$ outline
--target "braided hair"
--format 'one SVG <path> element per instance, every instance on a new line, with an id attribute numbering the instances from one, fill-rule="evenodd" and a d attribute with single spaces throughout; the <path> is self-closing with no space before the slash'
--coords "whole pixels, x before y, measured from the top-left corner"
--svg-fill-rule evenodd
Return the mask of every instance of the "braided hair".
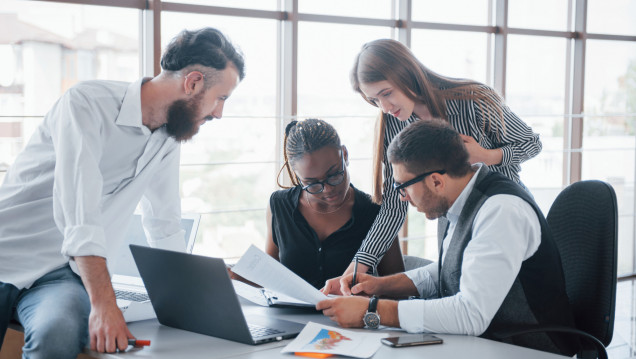
<path id="1" fill-rule="evenodd" d="M 286 171 L 294 187 L 300 184 L 292 168 L 293 164 L 302 158 L 305 154 L 313 152 L 327 146 L 340 149 L 341 145 L 340 139 L 334 127 L 325 121 L 318 119 L 307 119 L 300 121 L 293 120 L 286 126 L 283 152 L 285 161 L 277 176 L 277 183 L 282 188 L 291 188 L 281 184 L 279 180 L 282 172 Z"/>

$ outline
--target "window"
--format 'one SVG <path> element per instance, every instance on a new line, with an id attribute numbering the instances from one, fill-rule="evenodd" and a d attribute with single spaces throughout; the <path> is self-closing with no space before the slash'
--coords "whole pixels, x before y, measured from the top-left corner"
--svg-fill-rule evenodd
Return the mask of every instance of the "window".
<path id="1" fill-rule="evenodd" d="M 5 172 L 26 143 L 46 112 L 65 91 L 80 80 L 99 79 L 130 81 L 139 78 L 139 10 L 112 7 L 4 0 L 0 12 L 0 28 L 4 34 L 0 44 L 0 56 L 3 60 L 0 69 L 0 178 L 4 178 Z"/>
<path id="2" fill-rule="evenodd" d="M 164 12 L 162 16 L 162 41 L 164 46 L 183 29 L 183 24 L 187 23 L 190 30 L 212 25 L 228 35 L 233 43 L 240 47 L 246 61 L 246 77 L 226 102 L 222 119 L 206 123 L 195 138 L 182 146 L 182 166 L 181 179 L 182 211 L 203 213 L 194 251 L 202 254 L 226 257 L 239 257 L 251 243 L 264 249 L 265 237 L 265 210 L 270 194 L 275 188 L 277 136 L 276 97 L 276 74 L 277 22 L 267 19 L 246 19 L 223 16 L 204 15 L 170 12 Z M 241 31 L 247 26 L 251 28 L 249 32 Z"/>
<path id="3" fill-rule="evenodd" d="M 544 30 L 567 31 L 568 9 L 568 0 L 535 0 L 531 1 L 517 0 L 508 0 L 508 23 L 509 27 Z"/>
<path id="4" fill-rule="evenodd" d="M 411 2 L 413 7 L 412 14 L 412 20 L 417 21 L 439 23 L 446 23 L 472 25 L 487 25 L 489 20 L 489 0 L 448 0 L 444 1 L 428 0 L 416 0 Z"/>
<path id="5" fill-rule="evenodd" d="M 378 112 L 350 88 L 349 73 L 355 56 L 364 43 L 379 38 L 409 39 L 412 51 L 428 68 L 447 76 L 473 79 L 495 87 L 504 94 L 510 108 L 540 134 L 544 149 L 538 157 L 523 164 L 521 176 L 545 212 L 574 171 L 583 179 L 601 179 L 613 184 L 619 197 L 620 231 L 619 272 L 636 273 L 634 220 L 636 216 L 634 197 L 636 102 L 636 5 L 631 0 L 587 0 L 585 8 L 565 0 L 508 1 L 507 25 L 496 15 L 496 0 L 406 0 L 298 1 L 298 18 L 286 16 L 287 1 L 263 0 L 176 0 L 164 3 L 160 32 L 163 46 L 181 30 L 212 26 L 222 29 L 243 51 L 246 58 L 246 77 L 226 104 L 224 118 L 204 125 L 197 137 L 182 147 L 181 190 L 183 211 L 203 213 L 196 253 L 232 258 L 238 256 L 252 243 L 263 247 L 265 234 L 265 209 L 271 192 L 277 189 L 275 177 L 281 165 L 282 128 L 293 118 L 319 117 L 333 123 L 349 150 L 352 182 L 359 188 L 370 193 L 373 128 Z M 140 76 L 141 59 L 140 40 L 152 41 L 153 31 L 140 30 L 145 9 L 135 8 L 142 2 L 120 2 L 115 6 L 71 4 L 65 2 L 4 0 L 0 14 L 0 30 L 5 34 L 0 41 L 0 158 L 0 180 L 45 114 L 61 94 L 80 80 L 97 79 L 132 81 Z M 410 208 L 408 223 L 408 253 L 437 259 L 436 224 Z M 288 53 L 297 53 L 296 93 L 278 78 L 287 68 Z M 571 28 L 582 15 L 587 17 L 586 35 L 575 40 Z M 584 69 L 569 52 L 585 43 Z M 580 74 L 584 84 L 583 99 L 570 88 Z M 582 148 L 569 149 L 569 134 L 583 138 Z M 289 35 L 280 30 L 291 24 L 297 25 L 298 33 Z M 570 161 L 571 154 L 581 155 L 581 164 Z M 216 15 L 196 13 L 206 9 Z M 288 108 L 297 108 L 297 113 L 286 113 Z M 583 129 L 572 125 L 583 120 Z"/>

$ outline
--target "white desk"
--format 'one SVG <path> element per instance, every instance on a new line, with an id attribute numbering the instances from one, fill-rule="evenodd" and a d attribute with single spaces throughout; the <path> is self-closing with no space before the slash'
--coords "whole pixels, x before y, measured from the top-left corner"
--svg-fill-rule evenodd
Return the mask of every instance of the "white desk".
<path id="1" fill-rule="evenodd" d="M 292 340 L 256 345 L 248 345 L 163 326 L 156 319 L 139 322 L 130 323 L 129 328 L 137 338 L 151 340 L 151 347 L 131 349 L 125 353 L 111 354 L 103 354 L 87 351 L 86 354 L 96 358 L 157 358 L 229 358 L 240 359 L 257 358 L 261 359 L 276 358 L 285 359 L 302 358 L 288 354 L 280 354 L 281 349 Z M 392 348 L 382 345 L 380 349 L 372 358 L 376 359 L 385 359 L 459 358 L 520 359 L 561 359 L 566 357 L 470 336 L 435 334 L 445 340 L 443 344 L 405 348 Z M 311 321 L 333 326 L 338 326 L 320 313 L 314 313 L 302 310 L 259 307 L 246 302 L 242 302 L 246 314 L 275 315 L 280 318 L 303 323 Z M 388 329 L 393 335 L 405 335 L 405 332 Z"/>

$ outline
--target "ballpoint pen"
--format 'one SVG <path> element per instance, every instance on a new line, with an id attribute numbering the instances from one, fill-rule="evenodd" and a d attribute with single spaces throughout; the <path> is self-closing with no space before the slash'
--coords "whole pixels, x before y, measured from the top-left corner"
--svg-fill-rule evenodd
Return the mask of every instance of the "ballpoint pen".
<path id="1" fill-rule="evenodd" d="M 351 286 L 352 287 L 356 285 L 356 281 L 358 266 L 358 257 L 355 257 L 355 262 L 353 276 Z"/>

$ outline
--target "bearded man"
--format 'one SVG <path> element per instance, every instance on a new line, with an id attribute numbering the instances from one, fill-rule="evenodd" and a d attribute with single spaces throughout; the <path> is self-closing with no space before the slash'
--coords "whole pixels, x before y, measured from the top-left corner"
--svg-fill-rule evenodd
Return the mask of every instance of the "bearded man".
<path id="1" fill-rule="evenodd" d="M 95 80 L 79 83 L 67 91 L 46 115 L 28 144 L 9 169 L 0 190 L 0 346 L 9 320 L 17 320 L 25 329 L 24 356 L 30 358 L 75 358 L 90 341 L 90 348 L 102 353 L 126 349 L 131 334 L 117 305 L 106 263 L 115 257 L 135 208 L 141 204 L 144 227 L 152 247 L 184 251 L 184 234 L 180 226 L 181 213 L 179 191 L 180 143 L 193 137 L 204 122 L 221 117 L 224 103 L 244 76 L 244 58 L 220 31 L 210 28 L 195 31 L 182 31 L 168 46 L 161 60 L 162 72 L 154 78 L 143 78 L 133 83 Z"/>

